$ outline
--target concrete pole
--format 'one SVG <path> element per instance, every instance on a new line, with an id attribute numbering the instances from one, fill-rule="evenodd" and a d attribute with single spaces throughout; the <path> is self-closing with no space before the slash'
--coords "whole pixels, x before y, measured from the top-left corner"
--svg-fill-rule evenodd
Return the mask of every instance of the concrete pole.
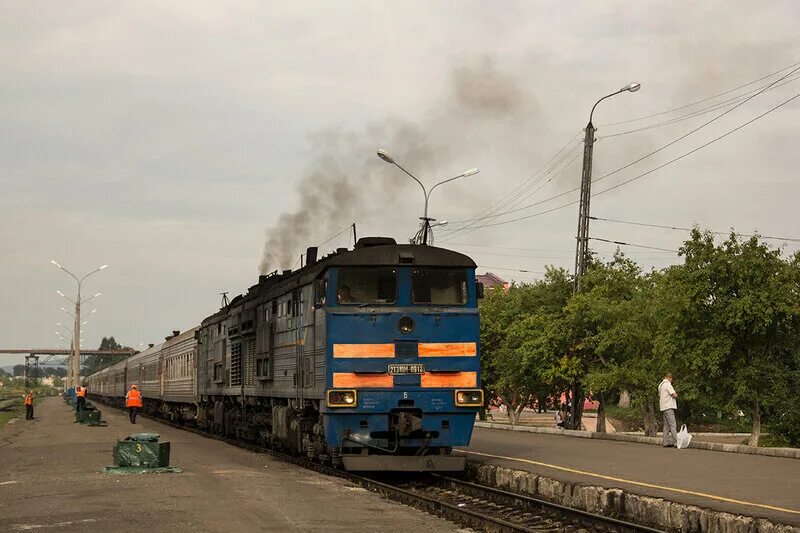
<path id="1" fill-rule="evenodd" d="M 585 134 L 584 151 L 579 210 L 575 265 L 575 274 L 573 294 L 580 292 L 581 286 L 581 278 L 585 271 L 588 252 L 588 236 L 590 209 L 592 168 L 593 146 L 595 129 L 591 121 L 586 126 Z"/>
<path id="2" fill-rule="evenodd" d="M 80 381 L 80 316 L 81 294 L 81 284 L 79 281 L 75 310 L 75 318 L 73 338 L 73 354 L 70 362 L 70 366 L 72 377 L 72 382 L 71 386 L 76 387 Z"/>
<path id="3" fill-rule="evenodd" d="M 575 265 L 575 275 L 573 287 L 573 296 L 581 291 L 581 278 L 585 272 L 588 253 L 591 187 L 593 148 L 595 128 L 592 123 L 593 113 L 600 102 L 623 92 L 637 92 L 640 87 L 640 83 L 632 83 L 617 91 L 600 98 L 591 109 L 588 123 L 585 130 L 584 152 L 578 222 Z M 577 378 L 573 381 L 571 392 L 570 429 L 580 430 L 583 405 L 583 397 L 579 404 L 578 383 Z"/>

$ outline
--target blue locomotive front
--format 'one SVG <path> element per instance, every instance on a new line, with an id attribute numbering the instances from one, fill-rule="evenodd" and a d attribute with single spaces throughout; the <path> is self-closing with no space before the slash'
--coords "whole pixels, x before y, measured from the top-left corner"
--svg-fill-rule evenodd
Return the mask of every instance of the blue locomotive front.
<path id="1" fill-rule="evenodd" d="M 475 281 L 475 263 L 467 256 L 445 249 L 407 245 L 375 246 L 365 254 L 361 265 L 354 254 L 339 264 L 334 260 L 316 294 L 324 295 L 326 314 L 326 382 L 325 401 L 320 405 L 327 445 L 335 458 L 338 454 L 347 470 L 461 470 L 464 466 L 464 457 L 451 454 L 452 447 L 467 445 L 470 440 L 476 413 L 484 401 L 480 385 L 478 296 L 481 288 Z"/>

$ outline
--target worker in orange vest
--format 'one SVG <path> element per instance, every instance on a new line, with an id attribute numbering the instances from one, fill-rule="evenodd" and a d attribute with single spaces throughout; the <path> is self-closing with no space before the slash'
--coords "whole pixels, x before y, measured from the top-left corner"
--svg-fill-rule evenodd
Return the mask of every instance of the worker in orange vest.
<path id="1" fill-rule="evenodd" d="M 85 403 L 86 389 L 78 384 L 75 389 L 76 395 L 76 410 L 81 411 L 85 409 Z"/>
<path id="2" fill-rule="evenodd" d="M 126 406 L 129 411 L 129 417 L 132 424 L 136 424 L 136 416 L 139 410 L 143 405 L 141 394 L 136 385 L 134 383 L 126 395 Z"/>
<path id="3" fill-rule="evenodd" d="M 34 419 L 33 412 L 33 392 L 29 390 L 26 395 L 24 402 L 26 409 L 26 420 L 30 420 Z"/>

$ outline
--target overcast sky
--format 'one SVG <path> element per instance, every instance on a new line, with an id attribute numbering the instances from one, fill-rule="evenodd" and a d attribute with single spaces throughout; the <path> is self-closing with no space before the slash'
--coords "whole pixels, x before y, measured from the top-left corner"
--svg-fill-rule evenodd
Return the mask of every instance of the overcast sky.
<path id="1" fill-rule="evenodd" d="M 598 106 L 594 174 L 598 178 L 654 150 L 730 108 L 617 137 L 603 136 L 658 124 L 775 81 L 790 70 L 698 106 L 617 126 L 602 126 L 655 114 L 722 93 L 800 62 L 800 5 L 796 2 L 582 2 L 205 2 L 3 2 L 0 6 L 0 348 L 55 347 L 57 323 L 69 324 L 58 289 L 74 297 L 74 281 L 49 264 L 52 258 L 79 274 L 108 262 L 110 267 L 86 281 L 84 294 L 103 293 L 84 310 L 98 309 L 85 327 L 84 346 L 95 348 L 108 335 L 127 345 L 161 341 L 170 330 L 192 327 L 218 308 L 221 290 L 237 294 L 256 282 L 268 238 L 267 268 L 276 268 L 356 221 L 360 235 L 388 235 L 405 241 L 415 232 L 423 194 L 408 177 L 375 157 L 375 148 L 384 147 L 427 184 L 478 166 L 481 173 L 438 188 L 431 197 L 431 216 L 456 221 L 473 218 L 529 179 L 565 145 L 574 146 L 560 165 L 506 208 L 520 208 L 568 191 L 580 181 L 580 134 L 595 100 L 634 80 L 643 84 L 640 92 L 620 94 Z M 800 194 L 796 159 L 800 98 L 726 138 L 660 170 L 592 199 L 595 216 L 650 223 L 799 237 L 797 201 Z M 577 206 L 569 206 L 537 217 L 455 235 L 437 232 L 437 242 L 471 254 L 482 267 L 512 280 L 531 280 L 548 264 L 573 265 Z M 800 81 L 767 91 L 682 141 L 594 185 L 596 192 L 652 169 L 732 129 L 800 92 Z M 669 249 L 678 248 L 684 233 L 593 221 L 592 236 Z M 675 253 L 626 247 L 647 269 L 676 263 Z M 564 205 L 578 198 L 574 193 L 482 223 L 506 221 Z M 352 244 L 346 233 L 323 246 L 323 251 Z M 21 362 L 21 357 L 0 356 L 0 366 Z M 603 254 L 613 253 L 613 244 L 592 243 Z"/>

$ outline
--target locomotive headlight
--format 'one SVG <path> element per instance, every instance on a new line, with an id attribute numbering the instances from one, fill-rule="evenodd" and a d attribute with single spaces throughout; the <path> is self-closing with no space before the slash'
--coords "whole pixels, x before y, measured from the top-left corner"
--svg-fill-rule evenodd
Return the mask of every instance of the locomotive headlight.
<path id="1" fill-rule="evenodd" d="M 456 406 L 467 407 L 480 407 L 484 404 L 483 391 L 479 389 L 475 390 L 455 390 L 455 402 Z"/>
<path id="2" fill-rule="evenodd" d="M 403 316 L 398 322 L 398 329 L 401 333 L 405 334 L 409 334 L 414 330 L 415 326 L 415 322 L 411 317 L 407 316 Z"/>
<path id="3" fill-rule="evenodd" d="M 355 407 L 357 398 L 357 394 L 356 390 L 329 390 L 327 394 L 327 407 Z"/>

